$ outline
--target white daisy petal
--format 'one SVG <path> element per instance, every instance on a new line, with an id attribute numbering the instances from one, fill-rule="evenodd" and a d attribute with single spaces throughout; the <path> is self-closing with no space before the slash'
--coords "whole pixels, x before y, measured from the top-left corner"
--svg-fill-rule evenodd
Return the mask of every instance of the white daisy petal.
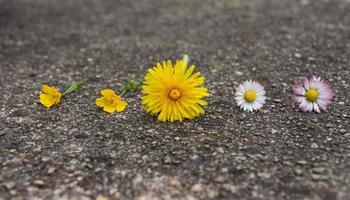
<path id="1" fill-rule="evenodd" d="M 309 102 L 307 104 L 306 111 L 308 112 L 312 112 L 313 108 L 313 103 Z"/>
<path id="2" fill-rule="evenodd" d="M 299 105 L 299 107 L 302 111 L 307 112 L 307 108 L 308 102 L 305 98 Z"/>
<path id="3" fill-rule="evenodd" d="M 313 103 L 313 110 L 318 113 L 320 113 L 321 112 L 317 104 L 318 103 Z"/>

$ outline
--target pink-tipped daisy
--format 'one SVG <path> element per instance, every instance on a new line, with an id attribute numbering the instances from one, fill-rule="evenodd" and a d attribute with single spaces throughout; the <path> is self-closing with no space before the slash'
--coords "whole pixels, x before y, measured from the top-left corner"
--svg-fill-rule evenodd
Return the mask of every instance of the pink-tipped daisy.
<path id="1" fill-rule="evenodd" d="M 326 110 L 328 105 L 329 105 L 334 97 L 334 94 L 331 89 L 327 82 L 326 82 L 319 77 L 317 77 L 313 76 L 309 78 L 305 77 L 302 79 L 302 83 L 296 84 L 292 89 L 294 94 L 293 96 L 293 100 L 299 105 L 299 109 L 305 112 L 310 112 L 314 111 L 318 113 L 322 110 Z"/>
<path id="2" fill-rule="evenodd" d="M 236 88 L 235 99 L 237 103 L 238 106 L 245 111 L 247 111 L 251 112 L 255 110 L 257 110 L 261 108 L 265 102 L 266 97 L 265 96 L 266 93 L 263 86 L 262 86 L 258 83 L 254 81 L 248 80 L 250 81 L 246 81 L 241 84 Z"/>

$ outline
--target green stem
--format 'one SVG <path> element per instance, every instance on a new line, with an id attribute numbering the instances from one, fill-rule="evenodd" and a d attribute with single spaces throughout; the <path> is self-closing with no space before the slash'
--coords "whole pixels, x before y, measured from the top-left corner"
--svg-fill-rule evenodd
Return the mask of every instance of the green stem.
<path id="1" fill-rule="evenodd" d="M 126 94 L 127 90 L 123 90 L 120 94 L 121 97 Z"/>
<path id="2" fill-rule="evenodd" d="M 132 90 L 134 91 L 138 90 L 141 86 L 143 82 L 141 81 L 140 81 L 136 84 L 134 80 L 130 79 L 123 87 L 122 92 L 121 91 L 120 96 L 123 96 L 128 92 Z"/>
<path id="3" fill-rule="evenodd" d="M 83 81 L 79 81 L 77 82 L 73 82 L 66 90 L 62 95 L 63 96 L 67 95 L 72 93 L 82 86 L 84 82 Z"/>

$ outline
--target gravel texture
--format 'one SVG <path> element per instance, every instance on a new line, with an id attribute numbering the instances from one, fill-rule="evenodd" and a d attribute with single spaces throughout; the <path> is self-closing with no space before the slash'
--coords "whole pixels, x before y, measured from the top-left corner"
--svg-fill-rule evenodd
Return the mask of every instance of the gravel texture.
<path id="1" fill-rule="evenodd" d="M 350 1 L 300 0 L 190 0 L 121 0 L 117 1 L 107 0 L 0 0 L 0 199 L 152 199 L 270 199 L 338 199 L 343 200 L 350 199 L 350 88 Z M 194 120 L 181 123 L 160 123 L 143 111 L 139 93 L 130 93 L 125 97 L 129 105 L 123 113 L 109 114 L 102 111 L 94 103 L 101 89 L 109 87 L 118 91 L 130 76 L 141 79 L 149 67 L 162 60 L 179 58 L 186 52 L 191 60 L 204 75 L 211 95 L 207 100 L 206 114 Z M 299 112 L 291 100 L 291 86 L 303 76 L 313 74 L 318 75 L 329 81 L 337 96 L 327 112 L 320 114 L 307 114 Z M 247 79 L 258 80 L 267 90 L 268 100 L 262 110 L 254 113 L 243 113 L 235 104 L 233 95 L 234 86 Z M 62 91 L 70 83 L 77 80 L 86 80 L 85 86 L 62 101 L 59 106 L 48 110 L 38 104 L 38 97 L 42 83 L 56 86 Z"/>

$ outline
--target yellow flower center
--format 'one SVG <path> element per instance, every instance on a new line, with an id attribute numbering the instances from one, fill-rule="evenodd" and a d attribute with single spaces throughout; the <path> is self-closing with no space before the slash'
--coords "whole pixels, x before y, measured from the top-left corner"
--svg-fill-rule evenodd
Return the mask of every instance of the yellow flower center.
<path id="1" fill-rule="evenodd" d="M 111 98 L 106 98 L 106 103 L 110 105 L 113 105 L 115 101 L 115 99 Z"/>
<path id="2" fill-rule="evenodd" d="M 248 102 L 252 102 L 256 100 L 256 92 L 253 90 L 247 90 L 244 96 L 245 100 Z"/>
<path id="3" fill-rule="evenodd" d="M 172 89 L 170 90 L 168 95 L 170 99 L 175 101 L 176 100 L 180 98 L 181 96 L 182 95 L 180 90 L 176 89 Z"/>
<path id="4" fill-rule="evenodd" d="M 309 89 L 308 91 L 307 89 L 306 95 L 306 99 L 311 102 L 315 102 L 318 98 L 319 95 L 316 89 Z"/>

